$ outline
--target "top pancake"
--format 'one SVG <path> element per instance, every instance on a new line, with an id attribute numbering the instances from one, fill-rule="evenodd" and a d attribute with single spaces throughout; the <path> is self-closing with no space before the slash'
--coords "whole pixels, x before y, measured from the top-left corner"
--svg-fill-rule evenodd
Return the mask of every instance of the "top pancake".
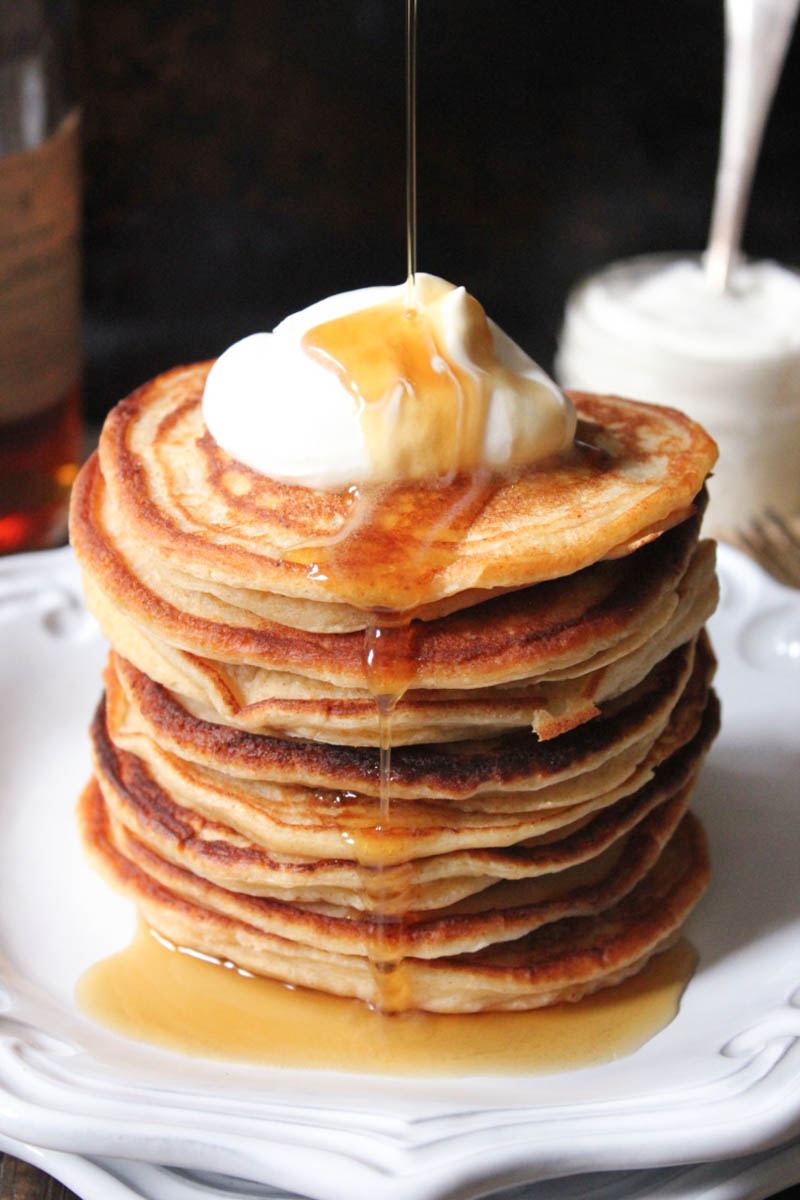
<path id="1" fill-rule="evenodd" d="M 205 428 L 200 405 L 208 364 L 173 370 L 148 383 L 119 404 L 106 421 L 100 445 L 101 473 L 127 529 L 173 570 L 190 579 L 286 597 L 289 609 L 298 601 L 346 606 L 340 619 L 353 621 L 352 609 L 417 610 L 465 593 L 469 604 L 475 589 L 509 589 L 567 575 L 599 560 L 625 554 L 686 517 L 716 457 L 715 445 L 700 427 L 676 411 L 608 397 L 574 396 L 581 421 L 575 450 L 555 462 L 476 486 L 472 480 L 401 485 L 375 495 L 324 492 L 278 483 L 236 462 L 215 443 Z"/>

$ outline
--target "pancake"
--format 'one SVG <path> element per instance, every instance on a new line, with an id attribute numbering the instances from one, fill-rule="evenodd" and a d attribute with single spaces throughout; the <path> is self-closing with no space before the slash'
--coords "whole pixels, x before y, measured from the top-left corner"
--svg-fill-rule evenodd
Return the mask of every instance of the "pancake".
<path id="1" fill-rule="evenodd" d="M 247 589 L 230 588 L 211 578 L 192 579 L 176 568 L 172 560 L 155 554 L 151 545 L 134 535 L 109 494 L 97 457 L 91 458 L 83 475 L 73 505 L 73 543 L 88 566 L 96 559 L 100 565 L 111 547 L 133 576 L 148 590 L 178 612 L 216 625 L 270 632 L 273 626 L 294 628 L 317 633 L 363 632 L 370 621 L 369 611 L 350 609 L 353 615 L 346 621 L 339 615 L 340 605 L 316 601 L 294 601 L 279 620 L 273 615 L 286 606 L 287 598 Z M 694 517 L 678 524 L 637 556 L 638 570 L 627 559 L 549 581 L 551 586 L 524 598 L 521 606 L 512 599 L 491 609 L 491 620 L 480 622 L 481 656 L 501 654 L 520 633 L 530 647 L 541 641 L 552 624 L 575 635 L 581 621 L 590 637 L 612 641 L 617 636 L 614 623 L 621 613 L 634 628 L 641 615 L 665 597 L 683 573 L 696 538 L 708 498 L 704 489 L 694 500 Z M 437 647 L 425 652 L 441 665 L 462 648 L 458 625 L 435 625 L 448 607 L 453 613 L 505 594 L 503 589 L 474 589 L 409 615 L 437 628 Z M 328 648 L 353 645 L 354 639 L 327 639 L 319 644 Z M 305 646 L 315 645 L 317 639 L 305 639 Z M 451 629 L 449 642 L 442 638 Z"/>
<path id="2" fill-rule="evenodd" d="M 98 713 L 94 726 L 96 772 L 101 781 L 118 776 L 118 767 L 105 765 L 110 742 L 116 755 L 125 751 L 141 763 L 156 786 L 182 808 L 213 823 L 229 825 L 240 836 L 269 847 L 271 852 L 309 860 L 325 858 L 391 864 L 459 850 L 511 845 L 524 839 L 548 835 L 618 801 L 648 782 L 657 766 L 696 736 L 708 704 L 708 665 L 700 656 L 691 678 L 669 714 L 669 721 L 658 735 L 634 741 L 599 767 L 530 792 L 514 791 L 501 796 L 480 794 L 470 806 L 440 798 L 424 800 L 420 798 L 394 799 L 389 817 L 381 814 L 379 800 L 355 793 L 342 794 L 236 779 L 220 771 L 212 772 L 173 755 L 144 734 L 126 732 L 126 714 L 113 711 L 125 702 L 109 672 L 108 734 L 104 712 Z"/>
<path id="3" fill-rule="evenodd" d="M 572 667 L 638 633 L 632 649 L 667 623 L 677 604 L 677 590 L 688 566 L 697 537 L 699 521 L 693 518 L 631 559 L 596 564 L 593 569 L 490 600 L 447 618 L 412 622 L 410 646 L 404 640 L 398 650 L 413 657 L 412 687 L 457 688 L 494 685 Z M 88 599 L 115 644 L 114 611 L 126 616 L 162 643 L 217 662 L 255 666 L 317 679 L 343 687 L 364 686 L 363 633 L 321 634 L 264 621 L 231 625 L 169 603 L 133 568 L 119 548 L 116 535 L 105 529 L 104 513 L 114 509 L 96 457 L 84 466 L 73 495 L 71 538 L 86 578 Z M 161 576 L 172 569 L 157 559 Z M 117 512 L 116 525 L 124 527 L 123 517 Z"/>
<path id="4" fill-rule="evenodd" d="M 657 664 L 639 687 L 605 706 L 601 715 L 559 738 L 541 742 L 528 729 L 488 740 L 398 747 L 392 754 L 391 782 L 393 799 L 444 798 L 461 800 L 481 792 L 530 791 L 568 779 L 600 766 L 635 742 L 660 735 L 692 672 L 695 645 L 688 643 Z M 114 663 L 132 711 L 158 744 L 182 759 L 222 771 L 231 778 L 254 779 L 372 795 L 379 792 L 379 754 L 375 748 L 330 745 L 320 742 L 270 738 L 195 718 L 173 695 L 118 658 Z M 713 657 L 705 641 L 700 642 L 700 673 L 713 671 Z"/>
<path id="5" fill-rule="evenodd" d="M 687 814 L 639 882 L 617 900 L 591 916 L 554 919 L 524 937 L 489 946 L 476 953 L 446 954 L 427 960 L 414 953 L 404 961 L 408 1007 L 440 1012 L 530 1008 L 565 1000 L 575 1000 L 640 968 L 651 954 L 668 944 L 704 889 L 708 876 L 707 851 L 699 824 Z M 250 970 L 292 983 L 375 1002 L 379 997 L 376 981 L 366 958 L 357 954 L 332 952 L 269 933 L 248 922 L 180 895 L 140 867 L 115 846 L 99 788 L 92 783 L 81 799 L 79 815 L 85 845 L 99 870 L 117 887 L 135 900 L 147 923 L 177 944 L 197 948 Z"/>
<path id="6" fill-rule="evenodd" d="M 541 810 L 531 828 L 544 827 L 545 833 L 532 834 L 523 823 L 518 841 L 508 844 L 508 825 L 501 826 L 502 839 L 498 848 L 491 843 L 491 827 L 447 829 L 456 846 L 443 853 L 430 854 L 430 825 L 425 825 L 422 839 L 406 812 L 394 838 L 388 833 L 387 842 L 402 841 L 407 854 L 428 854 L 411 862 L 397 862 L 395 872 L 381 875 L 379 897 L 371 895 L 363 866 L 350 857 L 322 858 L 281 854 L 268 836 L 261 840 L 247 839 L 238 829 L 203 816 L 201 807 L 180 806 L 174 799 L 177 789 L 162 787 L 140 757 L 114 747 L 108 738 L 102 705 L 93 725 L 95 774 L 111 816 L 158 855 L 222 887 L 252 894 L 309 902 L 321 901 L 365 910 L 379 905 L 383 912 L 392 912 L 392 896 L 405 912 L 441 907 L 488 887 L 497 879 L 522 879 L 558 872 L 593 858 L 629 831 L 658 805 L 692 782 L 718 727 L 718 706 L 713 699 L 706 706 L 699 728 L 689 742 L 676 746 L 664 738 L 669 755 L 659 762 L 656 753 L 650 756 L 647 770 L 634 773 L 632 783 L 598 805 L 574 806 L 576 811 Z M 369 836 L 380 819 L 379 811 L 371 814 L 372 822 L 350 839 L 353 844 Z M 318 831 L 312 826 L 301 840 L 320 850 Z M 489 849 L 474 849 L 478 831 Z M 235 811 L 237 801 L 232 797 L 228 806 Z"/>
<path id="7" fill-rule="evenodd" d="M 328 951 L 398 960 L 411 954 L 426 958 L 473 951 L 497 942 L 516 939 L 553 920 L 599 912 L 627 894 L 650 869 L 686 810 L 690 788 L 686 788 L 651 812 L 634 830 L 588 861 L 565 869 L 557 875 L 498 882 L 483 891 L 431 912 L 406 911 L 400 920 L 326 904 L 296 903 L 224 888 L 163 858 L 108 813 L 110 839 L 117 849 L 154 879 L 179 896 L 247 922 L 265 932 Z"/>
<path id="8" fill-rule="evenodd" d="M 540 739 L 554 737 L 597 715 L 600 704 L 636 685 L 662 657 L 696 635 L 716 606 L 718 594 L 712 542 L 699 545 L 680 581 L 669 618 L 660 628 L 645 627 L 620 639 L 613 648 L 595 652 L 587 661 L 540 676 L 488 688 L 409 689 L 393 709 L 392 734 L 394 745 L 471 738 L 477 729 L 485 736 L 529 725 Z M 350 745 L 377 744 L 379 733 L 375 701 L 366 689 L 345 689 L 297 674 L 268 670 L 253 663 L 233 664 L 190 653 L 165 642 L 106 598 L 89 577 L 86 581 L 86 598 L 116 650 L 145 674 L 183 697 L 193 715 L 273 736 L 315 739 Z M 481 606 L 470 611 L 472 629 L 462 637 L 468 645 L 480 640 L 470 634 L 492 615 Z"/>
<path id="9" fill-rule="evenodd" d="M 678 412 L 610 397 L 574 395 L 581 422 L 574 451 L 555 463 L 520 471 L 515 477 L 497 479 L 475 504 L 471 481 L 455 479 L 447 484 L 398 485 L 377 499 L 384 520 L 362 522 L 330 573 L 308 570 L 312 560 L 298 551 L 331 543 L 354 518 L 352 494 L 323 492 L 277 483 L 231 459 L 211 438 L 203 424 L 200 398 L 210 363 L 170 371 L 140 388 L 114 409 L 104 424 L 99 453 L 102 475 L 113 503 L 132 536 L 187 577 L 312 602 L 407 611 L 477 589 L 513 588 L 568 575 L 606 557 L 626 554 L 687 517 L 717 454 L 713 441 L 697 425 Z M 416 572 L 397 571 L 400 561 L 419 564 Z M 386 555 L 389 540 L 396 553 Z"/>

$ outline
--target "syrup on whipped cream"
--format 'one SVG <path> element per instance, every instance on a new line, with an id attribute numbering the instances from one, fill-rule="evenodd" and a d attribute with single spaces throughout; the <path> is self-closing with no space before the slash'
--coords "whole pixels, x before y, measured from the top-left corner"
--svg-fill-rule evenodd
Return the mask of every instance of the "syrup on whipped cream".
<path id="1" fill-rule="evenodd" d="M 461 288 L 429 275 L 417 274 L 411 304 L 407 286 L 368 288 L 331 297 L 283 320 L 272 334 L 257 333 L 233 345 L 217 360 L 208 377 L 203 402 L 205 422 L 215 440 L 234 457 L 263 474 L 283 482 L 333 491 L 353 485 L 450 478 L 462 472 L 510 470 L 546 459 L 569 447 L 574 437 L 575 415 L 571 402 L 521 348 L 488 319 L 479 303 Z"/>

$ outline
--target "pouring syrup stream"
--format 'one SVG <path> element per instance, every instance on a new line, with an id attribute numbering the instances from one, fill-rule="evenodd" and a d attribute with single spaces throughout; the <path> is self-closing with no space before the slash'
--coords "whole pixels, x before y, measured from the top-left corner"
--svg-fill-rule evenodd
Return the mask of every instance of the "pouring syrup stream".
<path id="1" fill-rule="evenodd" d="M 373 613 L 364 635 L 363 661 L 367 683 L 375 699 L 377 711 L 379 743 L 379 788 L 380 822 L 377 832 L 386 827 L 391 819 L 391 784 L 392 712 L 410 682 L 412 671 L 411 657 L 405 653 L 403 675 L 392 678 L 385 671 L 390 641 L 396 642 L 398 633 L 408 649 L 408 641 L 401 626 L 382 624 L 381 614 Z M 405 146 L 406 251 L 407 271 L 407 305 L 410 315 L 416 308 L 417 222 L 416 92 L 417 62 L 417 0 L 406 0 L 405 39 L 405 103 L 406 107 Z M 370 964 L 375 982 L 379 1009 L 384 1012 L 397 1011 L 408 1007 L 407 989 L 403 981 L 402 958 L 392 951 L 385 902 L 391 884 L 385 867 L 379 865 L 368 879 L 362 864 L 362 880 L 369 891 L 375 908 L 376 933 L 370 947 Z M 391 871 L 392 881 L 396 887 L 395 871 Z M 409 632 L 409 622 L 405 622 L 405 632 Z"/>
<path id="2" fill-rule="evenodd" d="M 406 229 L 408 307 L 414 309 L 416 296 L 417 242 L 417 153 L 416 140 L 417 16 L 417 0 L 406 0 L 405 49 L 406 53 Z"/>

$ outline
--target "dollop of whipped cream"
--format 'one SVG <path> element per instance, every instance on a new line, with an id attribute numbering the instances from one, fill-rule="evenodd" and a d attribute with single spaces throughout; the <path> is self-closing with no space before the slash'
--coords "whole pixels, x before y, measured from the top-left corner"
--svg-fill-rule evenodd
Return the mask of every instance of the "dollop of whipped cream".
<path id="1" fill-rule="evenodd" d="M 234 344 L 219 357 L 208 375 L 203 400 L 204 423 L 218 444 L 237 460 L 278 481 L 324 490 L 339 490 L 348 486 L 449 478 L 464 470 L 509 470 L 553 456 L 573 443 L 576 419 L 571 402 L 533 360 L 494 324 L 465 289 L 429 275 L 417 274 L 412 298 L 409 286 L 364 288 L 327 298 L 283 320 L 272 333 L 256 333 Z"/>

